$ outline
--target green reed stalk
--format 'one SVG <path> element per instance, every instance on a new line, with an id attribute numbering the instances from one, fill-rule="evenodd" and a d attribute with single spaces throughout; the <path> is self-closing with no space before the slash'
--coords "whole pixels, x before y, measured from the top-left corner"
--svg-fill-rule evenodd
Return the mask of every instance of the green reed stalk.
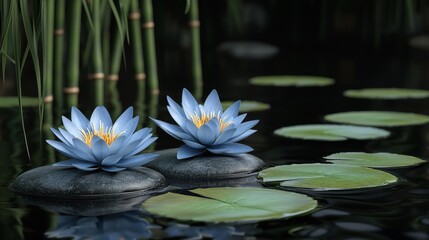
<path id="1" fill-rule="evenodd" d="M 101 0 L 93 0 L 92 3 L 93 4 L 92 9 L 92 18 L 94 29 L 93 33 L 94 37 L 93 42 L 93 54 L 92 58 L 93 62 L 92 61 L 93 67 L 93 73 L 89 74 L 88 77 L 92 82 L 93 89 L 94 93 L 93 100 L 93 104 L 97 106 L 104 104 L 104 79 L 103 64 L 102 53 L 101 30 Z"/>
<path id="2" fill-rule="evenodd" d="M 58 120 L 64 106 L 63 95 L 63 59 L 64 37 L 64 30 L 65 8 L 65 0 L 56 0 L 55 5 L 55 28 L 54 32 L 55 36 L 54 43 L 54 63 L 55 61 L 54 70 L 54 97 L 55 101 L 54 102 L 57 114 L 58 114 Z"/>
<path id="3" fill-rule="evenodd" d="M 203 91 L 203 82 L 202 69 L 201 58 L 200 35 L 200 23 L 199 19 L 198 0 L 191 0 L 189 18 L 189 25 L 191 29 L 191 42 L 192 64 L 192 72 L 194 91 L 194 95 L 197 100 L 201 100 Z"/>
<path id="4" fill-rule="evenodd" d="M 129 15 L 130 24 L 131 45 L 133 60 L 134 73 L 135 73 L 134 77 L 136 81 L 137 89 L 137 94 L 135 104 L 136 112 L 143 112 L 144 105 L 145 101 L 145 90 L 146 78 L 144 66 L 144 63 L 141 31 L 140 26 L 140 19 L 141 17 L 138 0 L 131 0 L 131 7 Z M 141 117 L 139 126 L 141 127 L 145 119 L 144 117 Z"/>
<path id="5" fill-rule="evenodd" d="M 52 106 L 54 98 L 53 97 L 53 56 L 54 44 L 54 31 L 55 9 L 55 0 L 45 0 L 42 6 L 42 38 L 43 60 L 43 67 L 44 93 L 44 104 L 45 102 L 44 111 L 44 121 L 49 125 L 45 125 L 46 128 L 48 128 L 50 123 L 54 120 L 46 118 L 52 117 Z"/>
<path id="6" fill-rule="evenodd" d="M 76 0 L 67 2 L 69 3 L 68 9 L 70 9 L 68 20 L 67 30 L 66 34 L 67 38 L 66 51 L 67 56 L 65 68 L 66 80 L 67 81 L 66 86 L 64 89 L 64 93 L 67 94 L 67 107 L 70 108 L 78 105 L 79 81 L 79 71 L 80 39 L 81 21 L 82 3 L 79 1 Z"/>
<path id="7" fill-rule="evenodd" d="M 124 30 L 126 27 L 125 21 L 120 21 L 117 27 L 117 31 L 114 36 L 113 43 L 113 48 L 110 57 L 111 60 L 109 74 L 106 79 L 108 80 L 107 85 L 107 90 L 109 97 L 109 102 L 112 106 L 113 113 L 111 114 L 115 117 L 118 117 L 121 112 L 121 104 L 119 100 L 119 96 L 117 88 L 117 83 L 119 79 L 120 68 L 121 66 L 124 47 L 124 44 L 126 33 Z M 127 14 L 129 9 L 130 1 L 124 1 L 124 13 Z"/>
<path id="8" fill-rule="evenodd" d="M 155 41 L 154 27 L 155 25 L 153 21 L 153 11 L 152 0 L 142 0 L 141 4 L 142 6 L 142 10 L 143 20 L 142 27 L 144 30 L 144 39 L 145 37 L 144 45 L 144 49 L 143 53 L 145 54 L 146 62 L 145 62 L 147 67 L 146 69 L 147 73 L 148 85 L 150 89 L 150 95 L 159 95 L 158 78 L 157 69 Z"/>

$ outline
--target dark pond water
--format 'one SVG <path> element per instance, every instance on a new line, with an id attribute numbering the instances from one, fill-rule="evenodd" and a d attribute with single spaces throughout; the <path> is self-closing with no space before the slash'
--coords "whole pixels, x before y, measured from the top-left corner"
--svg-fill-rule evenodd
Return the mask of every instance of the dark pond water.
<path id="1" fill-rule="evenodd" d="M 86 203 L 76 208 L 69 207 L 72 203 L 43 202 L 44 208 L 30 205 L 8 189 L 8 184 L 23 171 L 52 162 L 54 155 L 40 136 L 35 109 L 25 109 L 25 116 L 32 162 L 28 160 L 22 135 L 19 111 L 12 109 L 1 109 L 0 121 L 0 239 L 35 239 L 56 238 L 97 239 L 163 239 L 167 238 L 176 239 L 338 239 L 429 239 L 429 164 L 412 168 L 389 171 L 402 179 L 399 184 L 388 188 L 334 194 L 306 193 L 320 201 L 318 210 L 306 215 L 284 220 L 275 220 L 241 224 L 212 224 L 180 222 L 147 214 L 139 206 L 146 196 L 115 202 Z M 320 123 L 324 114 L 349 110 L 386 110 L 429 113 L 429 100 L 379 101 L 345 99 L 341 94 L 344 89 L 367 86 L 428 88 L 428 83 L 424 81 L 424 62 L 414 63 L 408 60 L 405 65 L 402 60 L 388 56 L 364 59 L 325 55 L 303 58 L 298 54 L 278 57 L 268 61 L 250 61 L 227 58 L 220 58 L 219 71 L 208 77 L 221 79 L 210 83 L 206 88 L 217 87 L 223 100 L 243 99 L 264 101 L 273 107 L 268 111 L 249 113 L 247 119 L 261 119 L 257 126 L 258 132 L 243 142 L 255 148 L 253 154 L 261 158 L 271 166 L 292 163 L 320 162 L 323 156 L 340 151 L 385 151 L 413 155 L 427 159 L 429 152 L 429 130 L 427 126 L 393 128 L 391 138 L 377 141 L 324 142 L 289 140 L 274 136 L 272 132 L 279 127 L 307 123 Z M 249 76 L 274 73 L 313 74 L 330 76 L 337 79 L 337 85 L 323 88 L 275 88 L 250 86 L 247 82 Z M 161 131 L 157 131 L 159 138 L 156 149 L 176 147 L 180 144 Z M 159 119 L 171 121 L 165 109 L 164 96 L 160 96 Z M 177 99 L 180 93 L 179 86 L 166 87 L 163 94 L 167 93 Z M 87 217 L 78 214 L 89 210 L 115 213 Z M 304 59 L 308 60 L 307 68 L 300 69 L 293 66 Z M 77 215 L 58 213 L 59 209 L 73 212 Z M 246 186 L 261 186 L 255 179 Z M 125 106 L 128 99 L 123 99 Z"/>

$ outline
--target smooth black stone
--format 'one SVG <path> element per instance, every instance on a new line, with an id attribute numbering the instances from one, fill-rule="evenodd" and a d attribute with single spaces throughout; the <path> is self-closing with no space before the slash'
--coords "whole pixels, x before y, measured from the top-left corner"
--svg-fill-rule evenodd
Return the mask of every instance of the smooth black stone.
<path id="1" fill-rule="evenodd" d="M 146 167 L 151 168 L 159 172 L 169 179 L 193 180 L 198 179 L 208 179 L 212 180 L 217 179 L 230 179 L 248 177 L 254 175 L 265 166 L 265 163 L 257 157 L 249 154 L 240 154 L 232 156 L 218 155 L 203 155 L 187 159 L 178 160 L 176 156 L 177 154 L 177 149 L 169 149 L 156 152 L 156 153 L 160 154 L 159 158 L 145 165 Z"/>
<path id="2" fill-rule="evenodd" d="M 166 186 L 166 180 L 161 174 L 153 170 L 144 167 L 129 169 L 114 173 L 107 172 L 100 170 L 92 172 L 83 171 L 75 168 L 69 168 L 49 166 L 43 166 L 28 171 L 18 176 L 10 186 L 12 190 L 20 194 L 47 197 L 71 199 L 94 199 L 117 198 L 126 198 L 139 195 L 146 192 L 155 190 Z"/>

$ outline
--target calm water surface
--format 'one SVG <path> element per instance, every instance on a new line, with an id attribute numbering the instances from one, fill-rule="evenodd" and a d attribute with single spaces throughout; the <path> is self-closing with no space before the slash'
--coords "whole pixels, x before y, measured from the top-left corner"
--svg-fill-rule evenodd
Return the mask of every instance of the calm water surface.
<path id="1" fill-rule="evenodd" d="M 7 186 L 18 174 L 29 169 L 50 163 L 54 156 L 39 135 L 36 110 L 27 108 L 25 112 L 31 157 L 31 163 L 28 159 L 21 131 L 21 124 L 18 110 L 2 109 L 0 117 L 0 239 L 43 239 L 50 238 L 103 239 L 141 239 L 149 238 L 158 239 L 170 238 L 175 239 L 360 239 L 429 239 L 429 168 L 428 163 L 418 167 L 389 171 L 401 179 L 400 183 L 392 187 L 363 191 L 340 193 L 305 193 L 319 200 L 320 206 L 317 210 L 307 215 L 284 220 L 277 220 L 240 224 L 212 224 L 180 222 L 147 214 L 138 207 L 145 197 L 124 200 L 116 203 L 86 203 L 78 208 L 85 214 L 88 209 L 108 213 L 100 216 L 83 216 L 75 209 L 66 207 L 73 204 L 46 201 L 43 208 L 29 205 L 27 200 L 19 199 Z M 429 100 L 379 101 L 345 99 L 341 94 L 342 90 L 353 87 L 374 86 L 416 87 L 427 88 L 426 83 L 416 76 L 414 82 L 409 79 L 385 81 L 386 77 L 395 76 L 391 79 L 396 79 L 395 70 L 385 71 L 385 75 L 376 73 L 360 81 L 355 81 L 360 72 L 354 73 L 352 78 L 348 77 L 347 72 L 357 68 L 357 62 L 338 61 L 345 66 L 339 68 L 331 67 L 320 58 L 314 66 L 325 66 L 320 68 L 315 68 L 313 72 L 339 78 L 338 85 L 322 88 L 307 88 L 303 89 L 289 88 L 256 88 L 247 84 L 247 80 L 250 75 L 263 74 L 267 67 L 257 68 L 266 63 L 242 62 L 231 71 L 229 64 L 221 65 L 222 73 L 221 81 L 212 85 L 219 89 L 222 100 L 246 99 L 263 101 L 271 104 L 272 108 L 268 111 L 249 113 L 247 119 L 261 119 L 261 123 L 257 125 L 258 132 L 243 142 L 255 148 L 254 154 L 272 166 L 293 163 L 321 162 L 323 156 L 340 151 L 385 151 L 413 155 L 427 159 L 429 146 L 429 130 L 427 126 L 393 128 L 391 138 L 377 141 L 324 142 L 289 140 L 277 137 L 272 134 L 275 129 L 284 126 L 308 123 L 320 123 L 324 114 L 340 111 L 353 110 L 387 110 L 429 113 Z M 165 133 L 157 131 L 159 138 L 156 149 L 161 149 L 180 146 L 179 142 L 173 141 Z M 165 109 L 164 95 L 160 99 L 159 119 L 171 121 Z M 181 90 L 170 88 L 167 93 L 178 99 Z M 253 182 L 242 184 L 249 186 L 261 186 L 254 178 Z M 74 211 L 75 215 L 60 213 L 61 208 L 69 213 Z M 390 60 L 386 65 L 395 66 L 395 60 Z M 281 69 L 272 68 L 272 72 L 280 72 Z M 376 76 L 382 77 L 380 81 L 375 81 Z M 340 69 L 334 71 L 328 69 Z"/>

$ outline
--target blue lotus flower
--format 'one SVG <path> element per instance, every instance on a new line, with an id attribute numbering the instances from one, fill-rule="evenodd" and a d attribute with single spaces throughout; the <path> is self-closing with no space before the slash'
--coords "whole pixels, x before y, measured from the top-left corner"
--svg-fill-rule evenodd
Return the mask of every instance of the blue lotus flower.
<path id="1" fill-rule="evenodd" d="M 250 147 L 236 142 L 242 140 L 257 131 L 250 128 L 257 124 L 258 120 L 243 122 L 246 114 L 238 115 L 240 104 L 240 100 L 234 103 L 224 111 L 215 89 L 210 93 L 203 105 L 199 105 L 195 99 L 188 90 L 184 89 L 182 95 L 182 107 L 177 104 L 174 100 L 167 96 L 169 106 L 167 106 L 169 113 L 179 126 L 175 125 L 151 118 L 159 127 L 175 138 L 186 143 L 178 149 L 177 158 L 182 159 L 193 157 L 208 151 L 214 154 L 223 154 L 228 155 L 248 152 L 254 150 Z"/>
<path id="2" fill-rule="evenodd" d="M 153 143 L 157 138 L 152 136 L 150 128 L 144 128 L 134 133 L 139 120 L 138 116 L 133 118 L 133 108 L 129 107 L 112 125 L 112 120 L 108 112 L 105 107 L 101 106 L 95 108 L 89 121 L 77 108 L 73 107 L 71 113 L 71 121 L 63 116 L 62 119 L 65 129 L 59 128 L 58 130 L 51 128 L 52 132 L 62 141 L 47 140 L 47 143 L 71 159 L 56 163 L 53 166 L 58 166 L 75 167 L 82 170 L 88 171 L 92 171 L 100 168 L 105 171 L 111 172 L 115 172 L 145 164 L 155 159 L 159 154 L 148 153 L 136 155 Z"/>

